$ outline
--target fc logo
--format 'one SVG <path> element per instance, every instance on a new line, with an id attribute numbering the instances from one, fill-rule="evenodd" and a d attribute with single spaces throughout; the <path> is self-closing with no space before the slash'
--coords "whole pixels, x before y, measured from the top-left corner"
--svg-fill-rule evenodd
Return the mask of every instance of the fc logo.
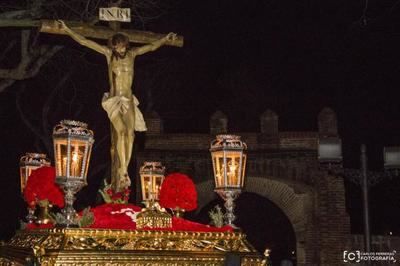
<path id="1" fill-rule="evenodd" d="M 361 260 L 361 256 L 360 251 L 354 251 L 348 252 L 350 251 L 344 251 L 343 254 L 343 261 L 346 262 L 355 262 L 359 263 Z"/>

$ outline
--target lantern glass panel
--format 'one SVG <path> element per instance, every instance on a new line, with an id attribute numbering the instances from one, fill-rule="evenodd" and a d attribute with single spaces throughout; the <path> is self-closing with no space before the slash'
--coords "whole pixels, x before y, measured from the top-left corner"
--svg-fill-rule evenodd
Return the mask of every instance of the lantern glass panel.
<path id="1" fill-rule="evenodd" d="M 28 178 L 30 175 L 32 171 L 32 168 L 25 166 L 21 166 L 23 167 L 20 167 L 21 189 L 21 193 L 23 192 L 25 187 L 27 183 Z"/>
<path id="2" fill-rule="evenodd" d="M 160 191 L 161 185 L 164 179 L 164 176 L 160 175 L 143 175 L 142 173 L 142 196 L 143 200 L 148 200 L 152 199 L 157 200 L 159 199 L 159 193 Z"/>
<path id="3" fill-rule="evenodd" d="M 151 180 L 151 176 L 147 175 L 142 175 L 142 196 L 143 200 L 148 200 L 150 198 L 150 194 Z"/>
<path id="4" fill-rule="evenodd" d="M 25 155 L 21 157 L 20 162 L 20 179 L 21 193 L 22 193 L 26 186 L 28 179 L 32 172 L 32 171 L 44 166 L 50 166 L 50 161 L 47 157 L 46 154 L 36 153 L 26 153 Z"/>
<path id="5" fill-rule="evenodd" d="M 152 200 L 159 201 L 159 193 L 164 177 L 165 167 L 159 162 L 144 162 L 143 166 L 140 169 L 141 182 L 142 192 L 142 197 L 143 201 L 147 201 Z"/>
<path id="6" fill-rule="evenodd" d="M 241 174 L 241 182 L 240 187 L 244 187 L 244 179 L 246 167 L 247 160 L 247 156 L 246 154 L 242 154 L 242 164 L 241 164 L 242 166 L 240 176 Z"/>
<path id="7" fill-rule="evenodd" d="M 58 139 L 55 141 L 55 145 L 57 168 L 57 176 L 63 176 L 86 177 L 88 168 L 88 162 L 84 162 L 84 158 L 90 158 L 91 152 L 91 147 L 88 146 L 88 150 L 86 150 L 87 142 L 83 140 L 77 139 L 70 139 L 70 148 L 68 151 L 68 143 L 66 139 Z M 88 154 L 89 155 L 85 155 L 85 150 Z"/>
<path id="8" fill-rule="evenodd" d="M 245 171 L 246 155 L 239 151 L 217 151 L 212 153 L 213 160 L 214 172 L 216 188 L 228 187 L 232 187 L 239 188 L 243 186 L 244 182 L 244 175 Z"/>
<path id="9" fill-rule="evenodd" d="M 161 185 L 164 179 L 164 176 L 155 176 L 155 180 L 153 189 L 152 194 L 153 192 L 153 197 L 155 200 L 159 200 L 159 196 Z"/>

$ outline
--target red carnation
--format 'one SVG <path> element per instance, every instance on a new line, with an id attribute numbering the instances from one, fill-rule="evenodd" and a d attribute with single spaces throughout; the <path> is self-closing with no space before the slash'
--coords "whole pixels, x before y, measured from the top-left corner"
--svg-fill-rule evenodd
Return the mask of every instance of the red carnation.
<path id="1" fill-rule="evenodd" d="M 32 171 L 32 172 L 28 179 L 27 184 L 24 190 L 24 195 L 25 201 L 31 206 L 35 206 L 36 202 L 44 200 L 48 200 L 51 204 L 59 206 L 61 209 L 64 205 L 64 195 L 60 188 L 55 184 L 55 167 L 42 167 Z"/>
<path id="2" fill-rule="evenodd" d="M 159 201 L 160 199 L 160 205 L 165 208 L 169 208 L 173 209 L 178 208 L 184 209 L 185 211 L 189 211 L 193 210 L 197 208 L 197 194 L 195 186 L 192 180 L 186 175 L 179 173 L 172 173 L 166 177 L 161 187 L 160 192 Z"/>
<path id="3" fill-rule="evenodd" d="M 111 188 L 110 188 L 106 190 L 106 193 L 111 196 L 113 195 L 113 192 Z"/>

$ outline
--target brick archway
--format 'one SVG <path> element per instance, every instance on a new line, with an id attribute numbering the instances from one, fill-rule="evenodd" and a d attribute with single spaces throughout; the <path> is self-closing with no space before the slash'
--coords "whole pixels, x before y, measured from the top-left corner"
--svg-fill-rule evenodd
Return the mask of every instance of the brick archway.
<path id="1" fill-rule="evenodd" d="M 248 147 L 248 156 L 246 170 L 247 178 L 246 191 L 256 194 L 269 200 L 281 209 L 291 223 L 296 235 L 296 244 L 298 265 L 317 266 L 334 266 L 343 265 L 343 251 L 349 238 L 350 230 L 350 222 L 345 203 L 345 192 L 343 179 L 331 175 L 321 167 L 318 157 L 318 147 L 320 137 L 330 137 L 339 138 L 335 113 L 330 108 L 325 108 L 318 117 L 318 131 L 279 131 L 277 114 L 270 110 L 263 113 L 260 118 L 260 132 L 253 132 L 233 133 L 241 136 Z M 184 134 L 166 133 L 162 131 L 162 120 L 157 116 L 151 116 L 146 119 L 149 129 L 144 145 L 143 151 L 137 154 L 137 170 L 144 161 L 161 161 L 169 171 L 179 171 L 192 176 L 194 181 L 197 185 L 200 208 L 217 198 L 214 188 L 212 165 L 209 152 L 210 142 L 215 138 L 215 134 L 228 133 L 228 121 L 226 116 L 218 112 L 210 120 L 210 132 L 206 134 Z"/>
<path id="2" fill-rule="evenodd" d="M 292 186 L 283 181 L 265 177 L 247 177 L 245 191 L 257 194 L 266 198 L 278 206 L 286 215 L 293 227 L 296 237 L 296 247 L 297 265 L 306 265 L 306 252 L 304 243 L 305 243 L 306 230 L 308 222 L 307 220 L 312 214 L 313 203 L 312 202 L 312 192 L 310 188 L 303 185 L 301 190 L 293 188 L 299 185 Z M 199 195 L 198 210 L 200 210 L 206 205 L 217 197 L 213 191 L 214 189 L 214 182 L 211 180 L 196 184 L 196 186 Z"/>

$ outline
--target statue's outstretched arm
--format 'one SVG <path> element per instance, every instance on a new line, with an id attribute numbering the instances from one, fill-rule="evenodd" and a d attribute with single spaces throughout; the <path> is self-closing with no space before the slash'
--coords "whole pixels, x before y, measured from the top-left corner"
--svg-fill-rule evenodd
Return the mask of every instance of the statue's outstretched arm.
<path id="1" fill-rule="evenodd" d="M 164 37 L 147 45 L 142 46 L 135 49 L 134 48 L 134 53 L 138 55 L 141 55 L 145 53 L 157 50 L 159 48 L 169 41 L 172 41 L 177 39 L 177 34 L 172 32 L 170 33 Z"/>
<path id="2" fill-rule="evenodd" d="M 66 25 L 64 21 L 60 20 L 58 20 L 61 29 L 62 29 L 73 39 L 80 44 L 96 51 L 102 54 L 107 55 L 109 52 L 109 48 L 108 48 L 88 39 L 77 33 L 73 31 Z"/>

